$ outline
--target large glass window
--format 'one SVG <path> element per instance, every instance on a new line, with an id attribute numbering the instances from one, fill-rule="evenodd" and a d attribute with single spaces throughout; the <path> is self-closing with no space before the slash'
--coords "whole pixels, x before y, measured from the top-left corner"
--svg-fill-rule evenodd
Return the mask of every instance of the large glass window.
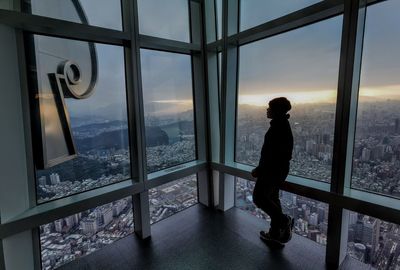
<path id="1" fill-rule="evenodd" d="M 44 225 L 40 226 L 40 235 L 41 255 L 42 269 L 50 270 L 55 269 L 73 260 L 91 253 L 107 245 L 134 232 L 132 197 L 128 197 L 123 199 L 82 212 L 66 217 Z"/>
<path id="2" fill-rule="evenodd" d="M 284 213 L 289 215 L 294 218 L 294 233 L 312 240 L 322 245 L 327 245 L 328 212 L 329 208 L 327 204 L 321 202 L 284 191 L 280 191 L 280 197 L 282 209 Z M 252 195 L 255 184 L 254 182 L 239 178 L 236 178 L 236 207 L 248 212 L 257 217 L 262 218 L 270 222 L 270 217 L 267 215 L 253 204 Z"/>
<path id="3" fill-rule="evenodd" d="M 141 49 L 141 59 L 145 123 L 147 162 L 147 168 L 148 172 L 152 172 L 183 163 L 196 159 L 196 152 L 193 105 L 193 95 L 191 57 L 187 55 L 165 52 L 151 50 Z"/>
<path id="4" fill-rule="evenodd" d="M 240 32 L 247 29 L 269 21 L 273 20 L 301 9 L 316 3 L 320 2 L 320 0 L 298 0 L 294 1 L 282 0 L 240 0 Z"/>
<path id="5" fill-rule="evenodd" d="M 121 0 L 52 0 L 23 0 L 25 10 L 33 14 L 43 16 L 75 22 L 119 30 L 122 30 Z"/>
<path id="6" fill-rule="evenodd" d="M 189 207 L 198 203 L 197 175 L 192 175 L 187 177 L 177 180 L 149 190 L 150 206 L 150 220 L 151 224 L 155 223 Z"/>
<path id="7" fill-rule="evenodd" d="M 398 51 L 400 44 L 400 19 L 398 15 L 400 11 L 400 2 L 395 0 L 389 0 L 367 7 L 367 14 L 366 18 L 359 94 L 356 129 L 353 158 L 352 187 L 385 194 L 396 197 L 400 197 L 400 78 L 400 55 Z"/>
<path id="8" fill-rule="evenodd" d="M 329 182 L 331 174 L 336 98 L 339 65 L 342 22 L 342 15 L 286 33 L 242 46 L 240 48 L 238 91 L 239 91 L 237 115 L 236 140 L 236 161 L 247 164 L 257 166 L 265 133 L 269 127 L 269 120 L 266 116 L 266 107 L 269 100 L 276 97 L 285 96 L 291 101 L 292 107 L 290 121 L 294 139 L 293 157 L 290 170 L 291 174 L 323 181 Z"/>
<path id="9" fill-rule="evenodd" d="M 73 194 L 130 178 L 130 158 L 127 119 L 124 56 L 122 47 L 106 45 L 35 35 L 29 37 L 29 65 L 31 69 L 31 81 L 30 90 L 31 94 L 33 126 L 35 142 L 34 146 L 37 171 L 37 198 L 39 203 Z"/>
<path id="10" fill-rule="evenodd" d="M 348 231 L 347 255 L 350 256 L 346 260 L 354 259 L 368 265 L 373 269 L 398 269 L 400 266 L 400 226 L 396 224 L 390 223 L 379 219 L 354 212 L 349 211 L 349 216 L 348 220 L 349 224 Z M 351 262 L 345 262 L 345 264 L 351 265 Z"/>
<path id="11" fill-rule="evenodd" d="M 146 35 L 186 42 L 190 42 L 189 2 L 188 0 L 138 0 L 139 28 L 140 33 Z"/>

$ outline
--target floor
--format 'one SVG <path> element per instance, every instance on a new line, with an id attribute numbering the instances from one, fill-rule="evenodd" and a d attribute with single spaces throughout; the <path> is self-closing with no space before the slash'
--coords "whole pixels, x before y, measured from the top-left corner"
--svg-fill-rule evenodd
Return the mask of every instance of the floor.
<path id="1" fill-rule="evenodd" d="M 256 218 L 241 210 L 234 208 L 224 213 L 206 208 L 200 205 L 196 205 L 158 223 L 152 225 L 152 237 L 144 241 L 133 235 L 129 236 L 110 245 L 101 250 L 59 268 L 63 270 L 103 270 L 116 269 L 120 270 L 143 269 L 197 269 L 218 270 L 227 269 L 231 270 L 238 269 L 244 270 L 259 269 L 305 269 L 309 270 L 316 269 L 325 269 L 325 247 L 305 238 L 295 235 L 291 241 L 282 249 L 272 249 L 265 245 L 258 237 L 258 232 L 266 227 L 265 221 Z"/>

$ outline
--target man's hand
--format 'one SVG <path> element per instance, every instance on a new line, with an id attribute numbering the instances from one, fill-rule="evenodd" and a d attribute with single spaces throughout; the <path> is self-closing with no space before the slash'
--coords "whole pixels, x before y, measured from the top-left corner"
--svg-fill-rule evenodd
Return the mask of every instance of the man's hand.
<path id="1" fill-rule="evenodd" d="M 252 177 L 257 178 L 258 176 L 257 169 L 256 168 L 252 170 L 251 173 Z"/>

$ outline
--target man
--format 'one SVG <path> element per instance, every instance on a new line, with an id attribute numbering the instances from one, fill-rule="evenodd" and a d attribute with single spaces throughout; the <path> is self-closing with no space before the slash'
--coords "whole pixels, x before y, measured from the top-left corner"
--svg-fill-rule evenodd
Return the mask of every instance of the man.
<path id="1" fill-rule="evenodd" d="M 290 116 L 288 112 L 291 108 L 290 101 L 283 97 L 273 99 L 269 102 L 267 110 L 267 117 L 271 119 L 269 128 L 265 135 L 260 157 L 259 164 L 252 172 L 252 176 L 258 179 L 253 192 L 253 201 L 257 207 L 261 208 L 264 212 L 270 216 L 271 220 L 270 228 L 268 232 L 260 231 L 260 238 L 267 240 L 275 240 L 283 243 L 287 242 L 291 239 L 293 223 L 293 218 L 283 214 L 279 198 L 279 190 L 282 184 L 285 180 L 289 172 L 289 164 L 292 157 L 293 143 L 293 138 L 291 128 L 288 120 Z"/>

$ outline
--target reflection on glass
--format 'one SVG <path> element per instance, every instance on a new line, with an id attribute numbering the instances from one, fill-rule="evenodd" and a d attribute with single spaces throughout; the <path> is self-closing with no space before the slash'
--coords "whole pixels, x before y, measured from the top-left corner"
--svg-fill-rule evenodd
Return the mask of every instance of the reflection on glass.
<path id="1" fill-rule="evenodd" d="M 194 205 L 198 202 L 197 179 L 197 175 L 192 175 L 187 177 L 171 182 L 155 188 L 149 190 L 150 206 L 150 219 L 151 224 L 155 223 L 189 207 Z"/>
<path id="2" fill-rule="evenodd" d="M 66 217 L 44 225 L 40 226 L 40 235 L 41 255 L 42 269 L 50 270 L 55 269 L 69 262 L 98 250 L 109 244 L 134 232 L 133 211 L 131 196 L 123 199 L 82 212 Z"/>
<path id="3" fill-rule="evenodd" d="M 354 212 L 349 211 L 349 218 L 347 253 L 348 257 L 344 264 L 349 265 L 357 265 L 359 269 L 398 269 L 400 266 L 400 226 L 396 224 L 390 223 L 379 219 Z M 359 261 L 363 264 L 356 264 L 351 262 L 352 258 Z"/>
<path id="4" fill-rule="evenodd" d="M 125 77 L 123 49 L 121 47 L 97 44 L 94 47 L 97 54 L 97 69 L 92 65 L 87 42 L 68 40 L 35 35 L 32 39 L 31 45 L 31 62 L 33 83 L 31 87 L 32 91 L 37 87 L 41 123 L 35 123 L 43 128 L 46 139 L 44 143 L 45 154 L 49 157 L 65 152 L 65 143 L 60 126 L 62 122 L 58 116 L 54 101 L 54 93 L 58 91 L 59 86 L 50 85 L 49 74 L 59 73 L 58 67 L 67 60 L 76 63 L 80 69 L 80 81 L 77 85 L 85 90 L 91 84 L 94 73 L 98 75 L 91 95 L 85 99 L 64 98 L 65 92 L 61 91 L 65 105 L 66 113 L 71 121 L 65 125 L 70 129 L 77 152 L 77 157 L 43 170 L 37 170 L 37 197 L 39 203 L 77 193 L 129 178 L 130 178 L 130 161 L 127 119 Z"/>
<path id="5" fill-rule="evenodd" d="M 240 61 L 238 86 L 239 90 L 237 120 L 236 143 L 236 161 L 256 166 L 258 163 L 265 132 L 269 129 L 269 120 L 266 116 L 266 110 L 267 102 L 273 98 L 281 96 L 287 97 L 292 103 L 290 122 L 294 138 L 293 158 L 291 162 L 290 174 L 301 176 L 318 180 L 329 182 L 331 173 L 336 97 L 339 63 L 342 17 L 340 16 L 289 32 L 240 47 Z"/>
<path id="6" fill-rule="evenodd" d="M 381 2 L 367 7 L 360 83 L 355 140 L 353 158 L 352 187 L 385 194 L 396 197 L 400 197 L 400 76 L 400 57 L 398 50 L 400 43 L 400 18 L 398 14 L 400 7 L 399 0 Z"/>
<path id="7" fill-rule="evenodd" d="M 218 55 L 218 85 L 219 103 L 219 108 L 221 114 L 221 106 L 222 98 L 221 100 L 222 86 L 222 52 L 219 52 Z"/>
<path id="8" fill-rule="evenodd" d="M 217 29 L 216 27 L 217 38 L 218 40 L 222 38 L 222 12 L 223 0 L 215 0 L 216 18 Z"/>
<path id="9" fill-rule="evenodd" d="M 43 0 L 24 0 L 25 10 L 33 14 L 52 18 L 64 20 L 96 26 L 118 30 L 122 30 L 121 0 Z"/>
<path id="10" fill-rule="evenodd" d="M 240 0 L 240 32 L 247 29 L 278 18 L 319 2 L 322 0 L 298 0 L 294 1 L 282 0 Z"/>
<path id="11" fill-rule="evenodd" d="M 294 233 L 312 240 L 322 245 L 327 245 L 328 212 L 329 208 L 327 204 L 294 194 L 282 191 L 280 191 L 280 198 L 283 212 L 293 217 L 295 221 L 294 226 Z M 236 187 L 236 207 L 248 212 L 253 215 L 259 218 L 266 219 L 269 223 L 271 218 L 253 204 L 252 195 L 255 183 L 241 178 L 237 178 Z"/>
<path id="12" fill-rule="evenodd" d="M 190 56 L 180 54 L 141 49 L 141 57 L 143 96 L 145 119 L 145 124 L 147 160 L 147 168 L 148 172 L 153 172 L 196 159 L 196 152 L 194 126 L 191 62 Z"/>
<path id="13" fill-rule="evenodd" d="M 138 7 L 139 21 L 139 30 L 140 34 L 186 42 L 190 42 L 190 32 L 189 9 L 188 0 L 137 0 Z"/>

